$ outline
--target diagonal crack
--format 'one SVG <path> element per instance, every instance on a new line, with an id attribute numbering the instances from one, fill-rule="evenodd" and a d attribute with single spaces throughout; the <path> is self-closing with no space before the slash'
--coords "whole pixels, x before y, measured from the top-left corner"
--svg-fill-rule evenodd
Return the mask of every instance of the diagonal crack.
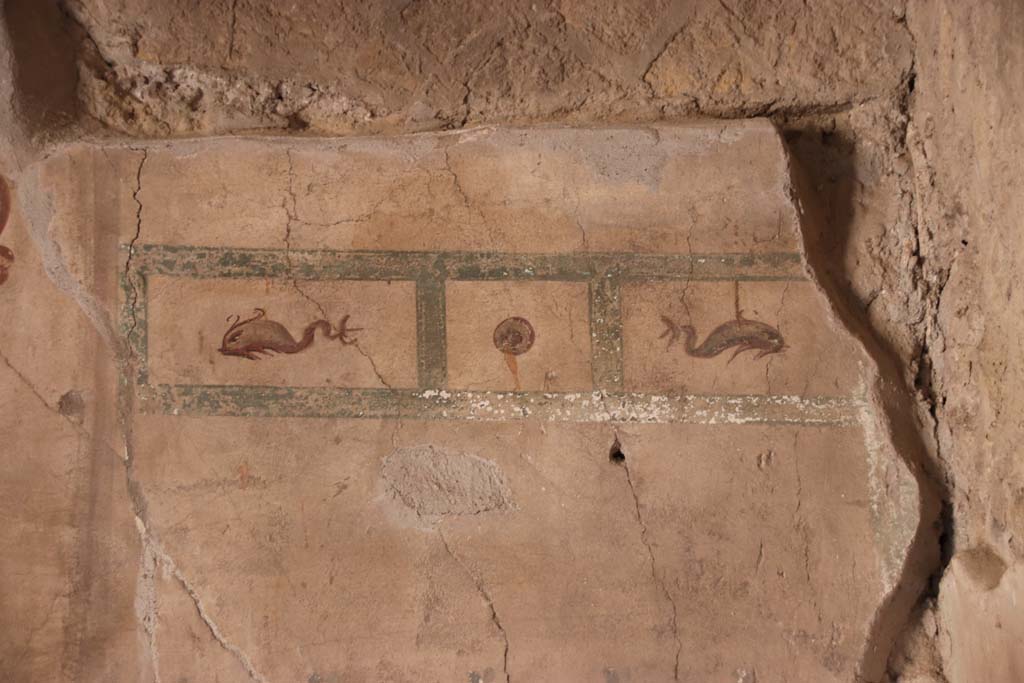
<path id="1" fill-rule="evenodd" d="M 489 608 L 492 623 L 500 634 L 504 642 L 503 671 L 507 683 L 512 683 L 508 668 L 510 645 L 508 636 L 496 610 L 493 600 L 483 583 L 470 569 L 465 563 L 452 549 L 441 527 L 438 526 L 437 533 L 447 553 L 472 580 L 478 592 Z"/>
<path id="2" fill-rule="evenodd" d="M 372 355 L 365 351 L 357 340 L 352 343 L 352 345 L 356 350 L 356 351 L 368 361 L 375 375 L 380 383 L 389 389 L 393 389 L 392 385 L 384 378 L 372 356 Z"/>
<path id="3" fill-rule="evenodd" d="M 646 88 L 650 96 L 654 95 L 653 87 L 648 78 L 655 65 L 674 43 L 678 36 L 682 34 L 688 25 L 685 23 L 672 32 L 653 56 L 648 60 L 640 73 L 640 80 Z"/>
<path id="4" fill-rule="evenodd" d="M 156 562 L 179 583 L 189 596 L 200 618 L 218 644 L 240 662 L 252 680 L 258 683 L 267 683 L 267 679 L 257 671 L 246 653 L 226 639 L 219 627 L 209 614 L 196 590 L 151 533 L 141 518 L 136 514 L 136 524 L 143 543 L 144 563 L 155 568 Z M 155 598 L 150 596 L 147 606 L 148 611 L 143 624 L 149 636 L 155 665 L 157 661 L 155 644 L 156 633 Z"/>
<path id="5" fill-rule="evenodd" d="M 52 412 L 63 420 L 82 438 L 91 440 L 95 440 L 93 433 L 67 415 L 61 412 L 59 407 L 51 405 L 26 375 L 10 362 L 9 358 L 0 350 L 0 361 L 14 373 L 18 379 L 33 395 L 43 407 Z"/>
<path id="6" fill-rule="evenodd" d="M 70 419 L 65 416 L 60 414 L 59 410 L 48 402 L 31 381 L 17 368 L 13 365 L 4 353 L 0 350 L 0 359 L 19 379 L 43 405 L 52 412 L 59 415 L 74 427 L 78 427 Z"/>
<path id="7" fill-rule="evenodd" d="M 619 462 L 625 473 L 626 479 L 634 504 L 634 511 L 640 530 L 640 538 L 650 558 L 651 574 L 655 584 L 659 586 L 671 607 L 672 615 L 671 626 L 676 645 L 674 664 L 674 681 L 679 681 L 679 666 L 682 648 L 682 643 L 678 633 L 678 609 L 675 601 L 667 587 L 663 576 L 659 573 L 653 548 L 649 541 L 647 527 L 643 519 L 636 489 L 627 461 L 623 459 Z M 621 443 L 616 430 L 612 450 L 621 452 Z"/>

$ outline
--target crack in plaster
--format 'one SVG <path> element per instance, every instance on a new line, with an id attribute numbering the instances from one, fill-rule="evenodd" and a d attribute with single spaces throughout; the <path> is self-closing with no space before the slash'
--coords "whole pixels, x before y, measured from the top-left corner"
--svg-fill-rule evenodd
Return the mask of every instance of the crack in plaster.
<path id="1" fill-rule="evenodd" d="M 146 634 L 149 653 L 153 674 L 156 683 L 162 683 L 159 661 L 159 653 L 157 641 L 158 610 L 155 581 L 156 568 L 156 557 L 144 543 L 142 551 L 141 565 L 137 582 L 135 607 L 136 617 Z"/>
<path id="2" fill-rule="evenodd" d="M 284 238 L 285 250 L 285 258 L 290 272 L 294 272 L 294 266 L 291 254 L 291 236 L 293 222 L 297 221 L 297 199 L 294 188 L 294 171 L 293 150 L 290 148 L 285 151 L 288 163 L 288 183 L 286 191 L 288 196 L 282 200 L 281 206 L 286 215 L 286 221 Z M 318 302 L 314 301 L 300 286 L 297 278 L 292 277 L 291 282 L 297 293 L 318 308 L 326 320 L 326 313 Z"/>
<path id="3" fill-rule="evenodd" d="M 389 389 L 395 388 L 388 382 L 380 371 L 372 355 L 363 349 L 357 339 L 351 344 L 356 350 L 356 351 L 368 361 L 378 381 L 385 387 Z"/>
<path id="4" fill-rule="evenodd" d="M 798 447 L 799 437 L 799 432 L 795 432 L 793 440 L 793 455 L 796 489 L 795 495 L 796 503 L 793 514 L 794 528 L 801 540 L 801 553 L 804 576 L 807 583 L 807 589 L 811 604 L 820 625 L 823 619 L 814 588 L 810 564 L 811 531 L 805 514 L 802 509 L 803 505 L 803 484 L 799 461 L 800 455 Z"/>
<path id="5" fill-rule="evenodd" d="M 291 271 L 294 267 L 291 257 L 291 236 L 292 224 L 297 221 L 297 200 L 294 190 L 294 168 L 292 156 L 292 150 L 288 149 L 287 153 L 289 165 L 289 174 L 288 193 L 291 200 L 291 210 L 288 209 L 287 200 L 281 203 L 287 215 L 286 229 L 284 237 L 286 260 Z M 298 279 L 293 277 L 291 281 L 293 287 L 299 295 L 317 308 L 323 318 L 329 322 L 329 316 L 322 304 L 300 286 Z M 356 340 L 352 345 L 357 351 L 361 355 L 369 362 L 373 372 L 380 383 L 387 388 L 393 388 L 380 372 L 376 363 L 370 354 L 364 350 Z M 345 221 L 342 221 L 331 225 L 336 225 Z M 372 210 L 367 219 L 373 214 Z"/>
<path id="6" fill-rule="evenodd" d="M 142 189 L 142 177 L 143 169 L 148 158 L 148 148 L 137 148 L 129 147 L 134 151 L 141 151 L 142 155 L 136 171 L 136 186 L 132 193 L 132 198 L 136 205 L 135 218 L 136 222 L 135 231 L 127 247 L 127 256 L 124 269 L 123 276 L 130 290 L 129 313 L 131 324 L 125 336 L 129 340 L 137 327 L 137 315 L 136 311 L 138 300 L 138 289 L 131 272 L 131 267 L 135 246 L 141 234 L 143 205 L 139 196 Z M 132 346 L 127 344 L 129 353 L 133 353 Z"/>
<path id="7" fill-rule="evenodd" d="M 259 683 L 267 683 L 267 679 L 255 668 L 247 654 L 238 647 L 227 640 L 220 628 L 208 613 L 200 596 L 172 559 L 153 536 L 140 516 L 136 513 L 135 521 L 143 546 L 143 564 L 151 562 L 154 570 L 157 564 L 177 581 L 189 596 L 200 618 L 216 642 L 242 665 L 251 679 Z M 156 611 L 155 586 L 148 584 L 147 589 L 153 593 L 146 595 L 145 610 L 140 616 L 144 626 L 151 639 L 151 655 L 157 663 L 158 657 L 156 646 Z"/>
<path id="8" fill-rule="evenodd" d="M 454 189 L 462 200 L 463 205 L 467 210 L 476 214 L 481 222 L 481 227 L 485 227 L 486 219 L 481 209 L 473 204 L 470 199 L 464 188 L 457 172 L 452 168 L 451 157 L 451 147 L 460 142 L 456 142 L 449 145 L 444 148 L 444 170 L 451 176 Z"/>
<path id="9" fill-rule="evenodd" d="M 625 473 L 627 483 L 634 505 L 634 510 L 637 522 L 640 529 L 640 539 L 650 558 L 651 574 L 654 583 L 660 588 L 671 608 L 672 617 L 671 622 L 672 633 L 676 643 L 676 650 L 674 659 L 673 680 L 679 682 L 679 667 L 682 650 L 682 643 L 678 631 L 678 607 L 668 588 L 663 576 L 659 575 L 653 548 L 648 538 L 648 530 L 643 518 L 637 492 L 627 460 L 623 459 L 620 463 Z M 613 448 L 620 447 L 620 440 L 616 429 Z"/>
<path id="10" fill-rule="evenodd" d="M 60 413 L 58 409 L 50 404 L 30 380 L 17 368 L 12 364 L 7 356 L 0 350 L 0 359 L 19 379 L 39 401 L 45 408 L 63 418 L 72 426 L 77 428 L 79 427 L 66 416 Z"/>
<path id="11" fill-rule="evenodd" d="M 137 606 L 137 616 L 142 627 L 147 634 L 156 681 L 160 681 L 157 641 L 156 602 L 154 581 L 156 576 L 151 572 L 146 584 L 146 570 L 148 565 L 154 569 L 157 563 L 176 579 L 189 596 L 199 616 L 219 645 L 233 656 L 244 667 L 250 678 L 258 683 L 268 682 L 254 667 L 248 655 L 227 640 L 206 609 L 199 595 L 149 529 L 144 521 L 148 506 L 141 488 L 133 474 L 134 457 L 132 445 L 131 418 L 135 394 L 123 387 L 118 400 L 124 450 L 122 460 L 125 470 L 125 482 L 129 502 L 143 546 L 141 589 L 138 598 L 143 603 Z M 127 335 L 131 334 L 137 324 L 136 311 L 138 292 L 131 275 L 131 265 L 135 244 L 141 235 L 143 206 L 140 198 L 143 169 L 148 157 L 148 148 L 129 148 L 143 153 L 136 171 L 136 186 L 132 194 L 136 207 L 136 231 L 129 245 L 124 273 L 131 292 L 129 311 L 132 323 Z M 134 377 L 134 359 L 130 351 L 116 356 L 122 377 Z M 81 297 L 73 296 L 82 308 L 92 298 L 81 290 L 81 286 L 75 283 L 75 291 L 81 292 Z M 48 239 L 46 244 L 59 254 L 59 247 Z M 69 421 L 70 423 L 84 433 L 83 429 Z M 60 261 L 64 273 L 67 267 Z M 120 344 L 113 348 L 125 348 Z"/>
<path id="12" fill-rule="evenodd" d="M 437 533 L 447 553 L 469 577 L 474 584 L 479 594 L 488 606 L 492 623 L 500 634 L 504 642 L 503 665 L 503 672 L 507 683 L 511 683 L 511 678 L 508 667 L 510 652 L 510 643 L 508 635 L 499 617 L 493 600 L 482 580 L 477 577 L 464 562 L 452 549 L 441 527 L 437 526 Z"/>
<path id="13" fill-rule="evenodd" d="M 581 240 L 581 250 L 585 252 L 589 250 L 588 233 L 580 218 L 579 214 L 582 201 L 578 186 L 573 183 L 574 197 L 574 206 L 571 215 L 574 222 L 580 234 Z M 563 198 L 568 205 L 568 194 L 569 184 L 563 190 Z"/>
<path id="14" fill-rule="evenodd" d="M 286 152 L 288 161 L 288 197 L 281 202 L 287 217 L 284 239 L 285 247 L 285 257 L 290 271 L 294 271 L 294 266 L 291 256 L 291 235 L 293 223 L 298 222 L 297 199 L 294 188 L 294 171 L 293 150 L 289 148 Z M 386 388 L 390 389 L 394 388 L 385 378 L 379 369 L 373 357 L 356 341 L 350 345 L 362 356 L 368 361 L 374 374 L 379 382 Z M 302 288 L 297 278 L 293 277 L 291 281 L 293 287 L 298 294 L 312 305 L 316 307 L 323 319 L 330 322 L 328 313 L 320 302 Z M 374 214 L 379 204 L 366 216 L 367 220 Z M 332 225 L 340 224 L 346 221 L 341 221 Z"/>

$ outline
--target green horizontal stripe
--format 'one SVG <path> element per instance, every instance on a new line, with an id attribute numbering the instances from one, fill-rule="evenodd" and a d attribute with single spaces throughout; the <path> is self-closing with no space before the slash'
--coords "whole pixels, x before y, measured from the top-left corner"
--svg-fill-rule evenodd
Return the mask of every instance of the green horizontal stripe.
<path id="1" fill-rule="evenodd" d="M 750 395 L 660 395 L 620 392 L 551 393 L 541 392 L 493 392 L 402 389 L 348 389 L 328 387 L 228 386 L 198 385 L 158 385 L 140 390 L 140 408 L 147 413 L 197 416 L 440 419 L 494 421 L 533 419 L 558 422 L 585 422 L 729 424 L 788 424 L 808 426 L 848 426 L 857 424 L 864 403 L 853 398 Z"/>

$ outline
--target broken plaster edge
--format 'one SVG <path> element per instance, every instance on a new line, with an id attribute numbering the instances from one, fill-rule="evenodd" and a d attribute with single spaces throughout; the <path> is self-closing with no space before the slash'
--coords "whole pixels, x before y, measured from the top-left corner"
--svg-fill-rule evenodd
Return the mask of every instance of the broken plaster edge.
<path id="1" fill-rule="evenodd" d="M 515 123 L 483 123 L 460 128 L 390 133 L 369 133 L 337 134 L 316 132 L 295 134 L 283 134 L 277 129 L 257 128 L 211 134 L 191 134 L 168 136 L 136 136 L 104 134 L 96 131 L 82 131 L 80 135 L 72 139 L 57 139 L 45 141 L 40 155 L 44 158 L 62 153 L 69 147 L 82 146 L 114 148 L 167 147 L 229 142 L 245 142 L 288 146 L 313 143 L 343 143 L 394 142 L 421 139 L 455 139 L 451 144 L 467 143 L 495 133 L 574 131 L 610 132 L 617 131 L 645 131 L 657 136 L 658 132 L 684 129 L 713 131 L 770 129 L 775 126 L 770 119 L 762 117 L 723 119 L 712 116 L 693 116 L 673 121 L 588 123 L 579 125 L 567 125 L 561 122 Z M 718 142 L 730 143 L 731 139 L 723 139 Z"/>
<path id="2" fill-rule="evenodd" d="M 52 195 L 44 189 L 46 185 L 43 176 L 48 156 L 25 168 L 15 176 L 12 189 L 15 199 L 12 209 L 19 212 L 19 221 L 35 246 L 47 277 L 59 291 L 74 301 L 100 337 L 115 359 L 123 359 L 123 351 L 114 322 L 93 291 L 88 286 L 73 275 L 59 240 L 52 229 L 57 217 Z"/>
<path id="3" fill-rule="evenodd" d="M 145 521 L 136 514 L 135 523 L 142 548 L 136 591 L 136 614 L 138 622 L 147 635 L 152 667 L 157 683 L 160 683 L 159 666 L 159 649 L 157 643 L 158 617 L 158 594 L 155 584 L 157 566 L 168 576 L 172 577 L 188 595 L 197 615 L 219 646 L 231 655 L 246 672 L 250 679 L 258 683 L 268 683 L 267 679 L 257 670 L 248 655 L 236 645 L 226 639 L 218 624 L 209 613 L 201 597 L 193 585 L 184 575 L 174 560 L 164 549 L 159 540 L 154 537 Z"/>
<path id="4" fill-rule="evenodd" d="M 940 561 L 937 527 L 941 507 L 938 487 L 913 409 L 910 392 L 905 385 L 898 362 L 877 338 L 869 323 L 851 304 L 843 287 L 831 277 L 823 252 L 816 239 L 815 226 L 828 226 L 823 211 L 816 201 L 812 183 L 786 145 L 781 129 L 772 123 L 784 162 L 785 192 L 800 230 L 798 244 L 805 270 L 823 304 L 831 327 L 857 341 L 865 359 L 864 404 L 860 420 L 867 446 L 872 523 L 885 596 L 875 611 L 856 675 L 858 683 L 877 683 L 884 680 L 889 654 Z M 886 513 L 895 513 L 898 522 L 918 519 L 912 534 L 884 534 L 885 524 L 893 521 Z M 882 497 L 881 470 L 895 468 L 897 483 L 896 492 L 886 488 Z"/>

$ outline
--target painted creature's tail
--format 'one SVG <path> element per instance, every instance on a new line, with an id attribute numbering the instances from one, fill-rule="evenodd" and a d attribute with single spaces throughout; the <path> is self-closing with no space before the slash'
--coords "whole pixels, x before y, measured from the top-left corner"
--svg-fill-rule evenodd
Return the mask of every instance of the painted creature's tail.
<path id="1" fill-rule="evenodd" d="M 670 348 L 675 341 L 677 341 L 680 335 L 680 328 L 672 319 L 665 315 L 661 315 L 660 317 L 666 328 L 659 338 L 668 338 L 666 349 Z"/>
<path id="2" fill-rule="evenodd" d="M 348 328 L 348 322 L 350 315 L 346 314 L 340 319 L 337 329 L 332 328 L 325 320 L 316 321 L 323 326 L 321 328 L 324 332 L 324 336 L 329 339 L 339 339 L 343 345 L 353 345 L 358 343 L 358 339 L 348 336 L 352 332 L 362 331 L 364 328 Z"/>
<path id="3" fill-rule="evenodd" d="M 658 338 L 663 338 L 668 337 L 666 349 L 670 348 L 682 335 L 684 338 L 684 347 L 687 354 L 693 356 L 700 356 L 700 350 L 696 346 L 697 331 L 691 324 L 680 325 L 665 315 L 661 315 L 661 319 L 667 328 Z"/>

